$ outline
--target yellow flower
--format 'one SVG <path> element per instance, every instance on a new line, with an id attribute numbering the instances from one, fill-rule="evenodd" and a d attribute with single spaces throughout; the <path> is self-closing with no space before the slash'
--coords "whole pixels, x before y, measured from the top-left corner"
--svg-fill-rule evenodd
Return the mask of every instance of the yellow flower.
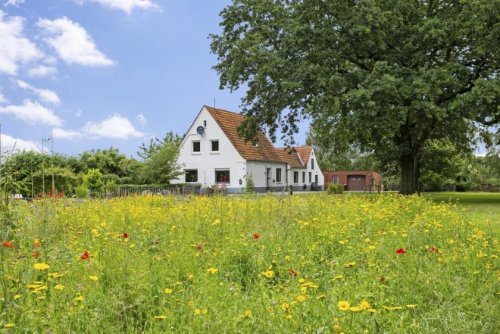
<path id="1" fill-rule="evenodd" d="M 344 311 L 349 310 L 350 307 L 350 303 L 347 301 L 339 301 L 337 305 L 340 310 Z"/>
<path id="2" fill-rule="evenodd" d="M 211 267 L 213 268 L 210 268 L 206 271 L 211 274 L 216 274 L 218 271 L 218 269 Z"/>
<path id="3" fill-rule="evenodd" d="M 15 324 L 11 323 L 8 323 L 4 325 L 4 328 L 9 329 L 15 327 Z"/>
<path id="4" fill-rule="evenodd" d="M 337 275 L 332 278 L 335 280 L 342 280 L 343 279 L 343 275 Z"/>
<path id="5" fill-rule="evenodd" d="M 194 314 L 197 316 L 201 314 L 205 314 L 209 311 L 205 308 L 201 309 L 197 308 L 194 310 Z"/>
<path id="6" fill-rule="evenodd" d="M 382 308 L 383 308 L 390 311 L 395 310 L 400 310 L 404 308 L 401 306 L 382 306 Z"/>
<path id="7" fill-rule="evenodd" d="M 64 289 L 64 285 L 58 284 L 54 287 L 56 290 L 63 290 Z"/>
<path id="8" fill-rule="evenodd" d="M 16 300 L 22 297 L 20 294 L 15 294 L 17 295 L 14 295 L 13 299 L 14 297 L 14 300 Z"/>
<path id="9" fill-rule="evenodd" d="M 269 279 L 274 277 L 274 272 L 271 270 L 269 270 L 261 273 L 265 278 L 269 278 Z"/>
<path id="10" fill-rule="evenodd" d="M 75 301 L 84 301 L 85 299 L 82 295 L 78 295 L 74 300 Z"/>
<path id="11" fill-rule="evenodd" d="M 365 310 L 370 308 L 370 305 L 368 301 L 364 300 L 360 302 L 358 306 L 362 309 Z"/>
<path id="12" fill-rule="evenodd" d="M 251 318 L 252 316 L 253 315 L 251 310 L 248 309 L 244 311 L 243 316 L 245 318 Z"/>
<path id="13" fill-rule="evenodd" d="M 173 292 L 173 290 L 169 288 L 165 288 L 164 291 L 165 294 L 172 294 Z"/>
<path id="14" fill-rule="evenodd" d="M 333 330 L 335 333 L 339 333 L 340 331 L 340 326 L 337 324 L 336 323 L 333 327 Z"/>
<path id="15" fill-rule="evenodd" d="M 94 275 L 90 275 L 92 276 L 89 276 L 89 279 L 93 281 L 97 281 L 98 279 L 98 277 Z"/>
<path id="16" fill-rule="evenodd" d="M 303 302 L 308 298 L 304 295 L 298 295 L 296 298 L 297 301 L 299 302 Z"/>
<path id="17" fill-rule="evenodd" d="M 414 304 L 407 304 L 406 307 L 412 309 L 416 307 L 418 305 Z"/>
<path id="18" fill-rule="evenodd" d="M 34 269 L 37 270 L 44 271 L 42 270 L 47 270 L 51 267 L 48 264 L 43 262 L 44 263 L 35 263 L 34 265 Z"/>
<path id="19" fill-rule="evenodd" d="M 349 310 L 353 312 L 358 312 L 362 311 L 362 308 L 358 306 L 352 306 L 354 307 L 350 307 Z"/>
<path id="20" fill-rule="evenodd" d="M 167 318 L 167 316 L 165 315 L 158 315 L 153 317 L 155 318 L 153 319 L 162 320 L 163 320 Z"/>

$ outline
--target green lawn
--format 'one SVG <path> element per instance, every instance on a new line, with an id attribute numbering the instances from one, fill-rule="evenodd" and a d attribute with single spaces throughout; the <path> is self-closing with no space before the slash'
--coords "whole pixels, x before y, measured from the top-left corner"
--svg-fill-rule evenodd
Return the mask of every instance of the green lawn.
<path id="1" fill-rule="evenodd" d="M 425 194 L 425 196 L 429 196 L 436 202 L 448 202 L 456 205 L 457 210 L 462 210 L 469 219 L 483 229 L 494 232 L 496 236 L 500 236 L 500 193 L 458 192 L 440 192 L 438 193 L 433 193 Z"/>

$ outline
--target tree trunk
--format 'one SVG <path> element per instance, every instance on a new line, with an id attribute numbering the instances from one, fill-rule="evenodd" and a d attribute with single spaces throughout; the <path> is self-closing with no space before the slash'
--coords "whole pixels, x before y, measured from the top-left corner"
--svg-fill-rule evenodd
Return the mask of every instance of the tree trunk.
<path id="1" fill-rule="evenodd" d="M 401 172 L 400 193 L 404 195 L 408 195 L 413 194 L 418 191 L 419 171 L 418 154 L 415 152 L 408 154 L 403 154 L 400 161 L 401 167 Z"/>

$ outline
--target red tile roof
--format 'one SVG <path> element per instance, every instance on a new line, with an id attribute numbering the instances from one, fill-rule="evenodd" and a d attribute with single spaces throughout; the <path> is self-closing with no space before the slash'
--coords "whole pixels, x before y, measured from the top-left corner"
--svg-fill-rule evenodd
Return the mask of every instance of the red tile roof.
<path id="1" fill-rule="evenodd" d="M 281 158 L 283 160 L 289 164 L 291 168 L 306 168 L 306 167 L 302 162 L 295 148 L 276 148 L 276 151 Z"/>
<path id="2" fill-rule="evenodd" d="M 308 162 L 312 151 L 312 146 L 302 146 L 298 147 L 293 148 L 296 150 L 300 157 L 304 165 L 307 165 Z"/>
<path id="3" fill-rule="evenodd" d="M 272 144 L 262 131 L 258 131 L 257 136 L 258 144 L 255 145 L 251 142 L 245 142 L 245 140 L 239 136 L 237 129 L 245 118 L 243 115 L 225 110 L 204 106 L 216 121 L 241 156 L 245 159 L 251 161 L 281 162 L 285 162 L 278 154 L 275 150 Z"/>
<path id="4" fill-rule="evenodd" d="M 245 159 L 251 161 L 259 161 L 287 163 L 293 168 L 305 168 L 310 156 L 312 150 L 312 146 L 306 146 L 290 148 L 275 148 L 262 131 L 257 132 L 258 145 L 254 145 L 251 141 L 247 142 L 239 136 L 237 129 L 245 118 L 245 116 L 240 114 L 225 110 L 204 106 L 218 124 L 241 156 Z"/>

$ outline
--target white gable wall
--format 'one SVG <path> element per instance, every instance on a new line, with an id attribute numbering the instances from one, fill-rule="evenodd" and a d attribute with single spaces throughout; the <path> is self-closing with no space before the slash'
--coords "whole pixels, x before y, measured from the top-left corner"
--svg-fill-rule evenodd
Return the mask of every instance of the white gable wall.
<path id="1" fill-rule="evenodd" d="M 205 187 L 209 187 L 215 185 L 215 171 L 219 169 L 228 169 L 230 172 L 230 182 L 225 186 L 228 188 L 235 188 L 244 186 L 246 170 L 245 161 L 237 151 L 215 120 L 205 108 L 203 108 L 187 133 L 181 145 L 178 161 L 184 170 L 189 169 L 196 169 L 198 172 L 198 183 Z M 219 140 L 219 152 L 211 152 L 211 140 Z M 200 141 L 200 153 L 193 152 L 193 141 Z M 172 181 L 172 183 L 186 183 L 185 174 L 181 174 L 178 179 Z M 205 130 L 203 135 L 199 135 L 196 130 L 198 126 L 203 126 Z M 238 184 L 240 179 L 242 180 L 242 185 Z"/>
<path id="2" fill-rule="evenodd" d="M 307 162 L 306 179 L 306 184 L 310 185 L 311 182 L 315 182 L 315 177 L 317 174 L 318 180 L 318 185 L 322 188 L 324 188 L 324 177 L 322 172 L 319 166 L 318 161 L 315 155 L 314 150 L 313 148 L 312 150 L 309 159 Z M 312 168 L 312 165 L 311 160 L 314 159 L 314 168 Z M 309 181 L 309 173 L 311 173 L 311 181 Z"/>

